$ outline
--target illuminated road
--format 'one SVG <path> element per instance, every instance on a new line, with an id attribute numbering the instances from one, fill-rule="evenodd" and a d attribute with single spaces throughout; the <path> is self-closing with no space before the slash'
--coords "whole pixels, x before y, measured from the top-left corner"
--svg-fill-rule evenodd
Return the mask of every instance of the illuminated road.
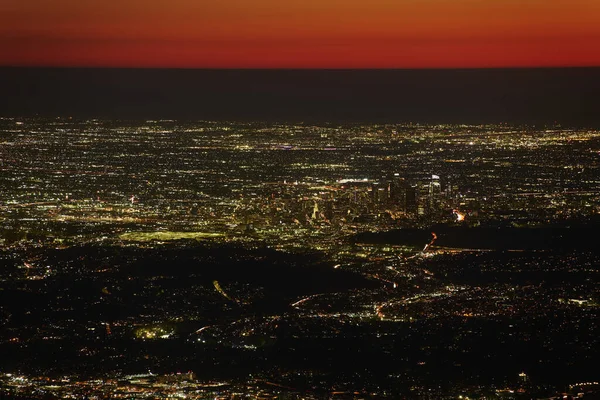
<path id="1" fill-rule="evenodd" d="M 239 303 L 238 300 L 235 299 L 229 296 L 221 287 L 218 281 L 214 279 L 213 284 L 217 292 L 227 299 L 237 304 Z"/>
<path id="2" fill-rule="evenodd" d="M 432 239 L 429 243 L 425 245 L 424 249 L 422 250 L 423 254 L 430 246 L 432 246 L 437 239 L 437 235 L 433 232 L 432 233 Z"/>
<path id="3" fill-rule="evenodd" d="M 414 302 L 424 300 L 430 298 L 434 298 L 444 296 L 448 297 L 453 295 L 456 293 L 450 293 L 449 291 L 447 292 L 422 293 L 410 297 L 399 300 L 386 302 L 374 305 L 374 311 L 376 315 L 379 319 L 384 320 L 386 315 L 382 312 L 384 308 L 396 305 L 410 304 Z"/>
<path id="4" fill-rule="evenodd" d="M 297 301 L 289 305 L 292 307 L 296 307 L 305 302 L 314 298 L 324 295 L 325 294 L 314 294 L 316 295 L 312 295 Z"/>

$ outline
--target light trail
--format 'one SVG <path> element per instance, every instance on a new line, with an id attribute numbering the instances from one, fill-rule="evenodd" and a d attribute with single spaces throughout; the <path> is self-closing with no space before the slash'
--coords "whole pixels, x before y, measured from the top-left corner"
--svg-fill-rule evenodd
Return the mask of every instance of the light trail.
<path id="1" fill-rule="evenodd" d="M 381 277 L 377 274 L 367 274 L 366 276 L 376 279 L 382 282 L 384 282 L 393 286 L 396 287 L 396 282 L 392 281 L 389 280 Z"/>
<path id="2" fill-rule="evenodd" d="M 316 297 L 324 295 L 322 294 L 314 294 L 316 295 L 312 295 L 297 301 L 296 302 L 291 304 L 291 307 L 296 307 L 301 304 Z"/>
<path id="3" fill-rule="evenodd" d="M 374 309 L 376 316 L 382 320 L 386 317 L 382 310 L 384 307 L 388 307 L 399 304 L 409 304 L 413 302 L 424 298 L 431 297 L 431 298 L 440 296 L 439 294 L 433 293 L 426 293 L 428 294 L 422 293 L 424 294 L 418 294 L 404 299 L 386 302 L 374 305 Z"/>
<path id="4" fill-rule="evenodd" d="M 196 331 L 195 330 L 195 334 L 198 334 L 207 329 L 214 326 L 215 325 L 211 325 L 209 326 L 205 326 L 201 328 Z"/>
<path id="5" fill-rule="evenodd" d="M 62 202 L 56 201 L 45 201 L 41 202 L 23 203 L 21 203 L 9 204 L 0 206 L 0 208 L 5 209 L 9 209 L 15 207 L 27 207 L 41 205 L 57 205 L 61 203 Z"/>
<path id="6" fill-rule="evenodd" d="M 227 299 L 238 304 L 240 303 L 235 299 L 229 296 L 221 287 L 218 281 L 216 280 L 213 281 L 213 286 L 214 286 L 217 292 Z"/>
<path id="7" fill-rule="evenodd" d="M 392 271 L 396 273 L 397 275 L 401 275 L 402 277 L 402 273 L 398 271 L 398 270 L 391 266 L 386 267 L 387 269 Z M 397 287 L 397 283 L 395 282 L 393 284 L 395 289 Z"/>
<path id="8" fill-rule="evenodd" d="M 267 385 L 285 389 L 294 391 L 298 389 L 295 389 L 295 388 L 283 385 L 273 382 L 265 380 L 257 380 L 257 382 L 261 382 Z"/>
<path id="9" fill-rule="evenodd" d="M 423 248 L 422 253 L 424 253 L 428 248 L 432 246 L 437 239 L 437 235 L 433 232 L 432 233 L 432 239 L 429 243 L 425 245 L 424 250 Z"/>

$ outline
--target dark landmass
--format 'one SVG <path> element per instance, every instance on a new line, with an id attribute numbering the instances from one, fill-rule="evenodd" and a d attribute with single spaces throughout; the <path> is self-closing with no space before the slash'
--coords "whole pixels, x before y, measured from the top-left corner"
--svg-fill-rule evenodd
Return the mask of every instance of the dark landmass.
<path id="1" fill-rule="evenodd" d="M 387 244 L 417 246 L 422 246 L 432 239 L 432 231 L 437 235 L 435 246 L 443 248 L 493 250 L 592 250 L 597 248 L 598 244 L 597 233 L 600 226 L 593 224 L 572 224 L 573 226 L 560 226 L 523 228 L 507 227 L 460 227 L 443 225 L 435 226 L 429 229 L 402 229 L 375 233 L 369 232 L 356 235 L 353 240 L 360 243 Z"/>
<path id="2" fill-rule="evenodd" d="M 433 123 L 498 123 L 551 125 L 558 123 L 566 126 L 599 127 L 600 91 L 600 68 L 499 69 L 449 70 L 183 70 L 125 69 L 0 68 L 0 109 L 4 116 L 69 116 L 86 118 L 133 119 L 188 119 L 356 123 L 406 122 Z"/>
<path id="3" fill-rule="evenodd" d="M 77 357 L 77 350 L 90 341 L 98 345 L 107 339 L 131 355 L 139 345 L 134 341 L 133 327 L 113 327 L 114 335 L 120 338 L 119 331 L 129 338 L 111 339 L 102 329 L 103 321 L 126 321 L 148 313 L 147 324 L 152 325 L 157 316 L 172 321 L 172 326 L 185 342 L 193 331 L 205 325 L 226 324 L 241 318 L 259 318 L 288 310 L 290 302 L 299 297 L 317 293 L 346 291 L 359 288 L 372 288 L 380 286 L 355 273 L 334 269 L 317 254 L 287 254 L 266 249 L 250 250 L 233 246 L 197 246 L 183 241 L 156 249 L 132 247 L 79 246 L 61 250 L 45 249 L 33 254 L 4 253 L 0 255 L 1 276 L 14 280 L 29 273 L 23 266 L 24 259 L 36 259 L 35 264 L 52 265 L 53 275 L 43 280 L 33 280 L 24 285 L 5 282 L 0 286 L 0 299 L 2 318 L 1 330 L 6 339 L 17 330 L 23 339 L 36 337 L 44 329 L 60 338 L 50 341 L 38 340 L 39 346 L 15 347 L 5 343 L 3 367 L 33 371 L 70 369 L 68 357 Z M 111 370 L 109 351 L 103 354 L 106 363 L 86 363 L 78 367 L 79 372 L 93 372 L 102 365 L 105 370 Z M 130 357 L 129 369 L 140 369 L 138 357 Z M 72 326 L 75 331 L 69 332 L 50 328 L 57 325 Z M 77 343 L 67 351 L 60 351 L 65 343 Z M 225 292 L 220 295 L 214 282 Z M 175 363 L 172 368 L 182 368 Z"/>

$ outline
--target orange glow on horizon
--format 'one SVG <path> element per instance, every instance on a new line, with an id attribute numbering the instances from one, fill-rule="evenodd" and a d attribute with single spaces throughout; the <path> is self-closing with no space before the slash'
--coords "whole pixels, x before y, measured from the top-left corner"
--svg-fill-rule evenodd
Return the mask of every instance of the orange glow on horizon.
<path id="1" fill-rule="evenodd" d="M 440 68 L 487 67 L 600 66 L 600 2 L 595 0 L 374 0 L 367 2 L 355 0 L 124 0 L 117 2 L 94 0 L 4 0 L 0 5 L 0 65 L 31 66 L 168 67 L 195 68 Z"/>

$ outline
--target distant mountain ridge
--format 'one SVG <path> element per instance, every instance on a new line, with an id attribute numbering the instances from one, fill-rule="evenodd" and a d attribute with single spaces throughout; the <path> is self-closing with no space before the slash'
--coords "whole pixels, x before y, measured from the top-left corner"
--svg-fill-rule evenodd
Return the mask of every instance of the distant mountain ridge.
<path id="1" fill-rule="evenodd" d="M 69 116 L 85 118 L 133 119 L 166 118 L 194 120 L 203 119 L 250 121 L 325 122 L 401 122 L 478 124 L 497 123 L 551 125 L 556 123 L 576 127 L 600 128 L 600 68 L 388 70 L 234 70 L 51 68 L 16 68 L 0 67 L 0 116 Z"/>

